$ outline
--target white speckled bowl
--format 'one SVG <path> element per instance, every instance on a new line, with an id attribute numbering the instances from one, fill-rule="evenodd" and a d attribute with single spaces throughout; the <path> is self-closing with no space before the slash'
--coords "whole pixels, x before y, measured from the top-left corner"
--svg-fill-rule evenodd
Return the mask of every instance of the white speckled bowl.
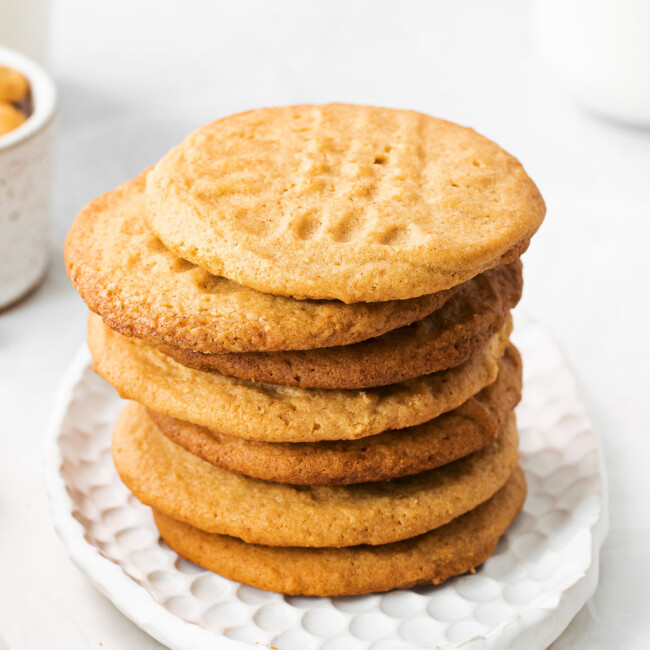
<path id="1" fill-rule="evenodd" d="M 7 306 L 25 294 L 39 282 L 46 268 L 49 246 L 49 217 L 51 202 L 54 136 L 54 124 L 57 104 L 55 87 L 50 76 L 38 65 L 26 57 L 12 50 L 0 46 L 0 64 L 18 70 L 28 78 L 32 91 L 33 112 L 23 125 L 0 137 L 0 309 Z"/>

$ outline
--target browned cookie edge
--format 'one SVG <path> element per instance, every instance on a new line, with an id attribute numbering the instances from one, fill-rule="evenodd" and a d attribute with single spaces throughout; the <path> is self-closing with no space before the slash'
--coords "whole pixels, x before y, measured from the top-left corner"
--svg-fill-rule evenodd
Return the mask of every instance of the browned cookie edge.
<path id="1" fill-rule="evenodd" d="M 510 311 L 520 300 L 522 288 L 521 260 L 489 270 L 467 282 L 434 313 L 415 323 L 351 345 L 293 351 L 209 355 L 167 345 L 161 346 L 160 350 L 185 366 L 204 371 L 215 371 L 246 380 L 306 388 L 359 389 L 388 385 L 454 367 L 475 355 L 503 325 Z"/>
<path id="2" fill-rule="evenodd" d="M 507 423 L 508 416 L 521 398 L 521 359 L 515 347 L 510 345 L 500 361 L 497 380 L 456 409 L 424 424 L 397 431 L 391 430 L 364 439 L 299 443 L 277 443 L 256 441 L 218 433 L 207 428 L 179 420 L 148 409 L 148 415 L 168 438 L 191 453 L 221 468 L 256 478 L 299 485 L 342 485 L 391 479 L 432 469 L 454 461 L 482 448 L 492 442 Z"/>
<path id="3" fill-rule="evenodd" d="M 187 560 L 226 577 L 261 589 L 294 595 L 331 596 L 356 595 L 410 587 L 420 584 L 439 584 L 451 577 L 472 571 L 492 555 L 500 539 L 522 508 L 526 495 L 525 477 L 521 468 L 517 467 L 506 484 L 488 501 L 444 526 L 414 538 L 379 546 L 310 549 L 295 547 L 272 547 L 248 544 L 236 538 L 204 532 L 154 510 L 154 518 L 162 538 L 172 549 Z"/>

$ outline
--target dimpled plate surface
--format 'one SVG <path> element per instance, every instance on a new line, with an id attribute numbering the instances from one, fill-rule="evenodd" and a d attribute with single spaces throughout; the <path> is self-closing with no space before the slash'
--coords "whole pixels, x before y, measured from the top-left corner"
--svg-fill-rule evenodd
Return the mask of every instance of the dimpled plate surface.
<path id="1" fill-rule="evenodd" d="M 549 646 L 594 591 L 598 577 L 598 554 L 607 529 L 605 482 L 597 441 L 587 414 L 577 395 L 574 378 L 553 342 L 540 326 L 522 316 L 517 319 L 513 339 L 524 358 L 524 395 L 518 412 L 523 467 L 528 481 L 528 495 L 524 509 L 500 543 L 494 555 L 473 575 L 460 576 L 438 587 L 424 587 L 349 598 L 290 597 L 258 590 L 220 577 L 183 560 L 159 540 L 150 510 L 140 504 L 119 481 L 110 456 L 110 429 L 122 405 L 114 390 L 92 372 L 88 352 L 81 350 L 66 376 L 46 451 L 46 477 L 56 527 L 72 559 L 103 594 L 145 631 L 172 649 L 239 650 L 262 647 L 290 650 L 400 650 L 420 648 L 447 648 L 535 650 Z"/>

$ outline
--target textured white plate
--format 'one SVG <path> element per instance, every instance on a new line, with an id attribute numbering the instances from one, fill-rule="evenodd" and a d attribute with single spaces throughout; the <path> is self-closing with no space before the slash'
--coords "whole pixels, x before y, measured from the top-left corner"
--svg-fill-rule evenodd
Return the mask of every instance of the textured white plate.
<path id="1" fill-rule="evenodd" d="M 534 650 L 549 646 L 594 591 L 597 583 L 599 550 L 607 529 L 605 481 L 596 438 L 570 371 L 553 341 L 540 326 L 520 315 L 513 338 L 524 356 L 525 395 L 518 409 L 522 459 L 530 491 L 524 509 L 490 558 L 476 574 L 454 579 L 439 587 L 426 587 L 348 598 L 286 597 L 229 581 L 184 561 L 160 541 L 149 509 L 137 502 L 120 481 L 110 459 L 110 429 L 122 405 L 114 390 L 92 372 L 86 348 L 80 351 L 66 375 L 46 452 L 46 479 L 56 527 L 73 561 L 124 614 L 162 643 L 175 650 L 249 650 L 253 646 L 292 650 L 404 650 L 418 648 L 502 648 Z"/>

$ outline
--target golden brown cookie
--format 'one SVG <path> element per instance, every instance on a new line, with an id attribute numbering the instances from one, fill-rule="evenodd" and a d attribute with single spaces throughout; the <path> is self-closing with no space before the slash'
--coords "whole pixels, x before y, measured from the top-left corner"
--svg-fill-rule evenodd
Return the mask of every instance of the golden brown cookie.
<path id="1" fill-rule="evenodd" d="M 168 438 L 188 451 L 221 468 L 256 478 L 292 484 L 339 485 L 385 480 L 430 470 L 454 461 L 482 448 L 495 440 L 521 396 L 521 361 L 517 350 L 511 344 L 499 363 L 499 373 L 496 381 L 456 409 L 417 427 L 388 431 L 362 440 L 307 443 L 272 443 L 252 441 L 219 433 L 151 411 L 148 415 Z"/>
<path id="2" fill-rule="evenodd" d="M 24 123 L 28 117 L 15 107 L 12 104 L 0 101 L 0 136 L 8 133 Z"/>
<path id="3" fill-rule="evenodd" d="M 443 525 L 487 500 L 507 481 L 518 461 L 518 440 L 514 414 L 502 433 L 493 444 L 465 458 L 431 471 L 390 481 L 343 486 L 296 486 L 253 479 L 224 470 L 204 461 L 171 442 L 153 423 L 142 406 L 130 401 L 119 417 L 113 435 L 113 458 L 121 479 L 140 501 L 171 517 L 206 531 L 238 537 L 248 542 L 276 546 L 348 546 L 362 544 L 383 544 L 414 536 Z"/>
<path id="4" fill-rule="evenodd" d="M 416 112 L 364 106 L 333 104 L 259 109 L 218 120 L 195 131 L 157 163 L 147 180 L 148 222 L 166 246 L 182 257 L 212 272 L 260 291 L 299 298 L 338 299 L 348 303 L 406 299 L 450 288 L 487 269 L 518 258 L 541 223 L 546 209 L 538 190 L 515 158 L 473 130 Z"/>
<path id="5" fill-rule="evenodd" d="M 5 66 L 0 66 L 0 102 L 17 103 L 23 100 L 29 92 L 29 83 L 25 76 L 16 70 Z"/>
<path id="6" fill-rule="evenodd" d="M 288 350 L 351 344 L 409 324 L 426 316 L 442 306 L 454 289 L 405 301 L 347 305 L 339 301 L 300 301 L 261 293 L 214 275 L 179 258 L 164 247 L 146 225 L 144 215 L 146 209 L 144 193 L 146 172 L 135 179 L 89 203 L 78 216 L 68 234 L 65 246 L 66 267 L 73 284 L 91 310 L 97 313 L 115 330 L 125 335 L 205 353 Z"/>
<path id="7" fill-rule="evenodd" d="M 224 374 L 248 380 L 309 388 L 358 389 L 392 384 L 456 366 L 475 355 L 503 325 L 510 311 L 520 299 L 522 287 L 521 262 L 517 260 L 508 265 L 499 266 L 484 272 L 460 286 L 459 290 L 437 311 L 416 323 L 352 345 L 300 351 L 233 354 L 206 354 L 164 346 L 160 349 L 184 365 L 201 370 L 216 370 Z"/>
<path id="8" fill-rule="evenodd" d="M 154 518 L 163 540 L 175 551 L 187 560 L 234 580 L 262 589 L 295 595 L 324 596 L 345 596 L 407 588 L 420 584 L 440 584 L 450 577 L 471 571 L 484 562 L 494 551 L 500 538 L 522 508 L 527 493 L 523 471 L 518 466 L 505 485 L 485 503 L 445 525 L 420 536 L 384 545 L 341 548 L 326 548 L 274 547 L 248 544 L 234 537 L 207 533 L 154 510 Z"/>
<path id="9" fill-rule="evenodd" d="M 104 325 L 99 317 L 91 314 L 89 321 L 88 343 L 93 359 L 93 368 L 119 391 L 121 396 L 137 401 L 154 410 L 178 419 L 207 427 L 221 433 L 270 442 L 307 442 L 363 438 L 390 429 L 404 428 L 425 422 L 458 406 L 496 379 L 498 361 L 507 346 L 511 325 L 510 321 L 490 341 L 480 354 L 457 367 L 390 386 L 360 391 L 305 389 L 249 382 L 212 372 L 207 373 L 187 368 L 141 340 L 122 336 Z"/>

